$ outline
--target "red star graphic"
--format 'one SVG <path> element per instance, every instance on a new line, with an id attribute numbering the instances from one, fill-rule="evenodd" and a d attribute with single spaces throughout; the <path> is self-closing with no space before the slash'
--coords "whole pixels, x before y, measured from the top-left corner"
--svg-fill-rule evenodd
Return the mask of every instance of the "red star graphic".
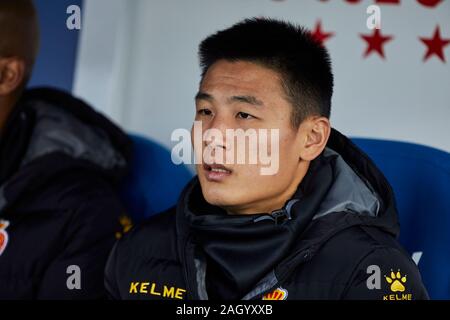
<path id="1" fill-rule="evenodd" d="M 423 6 L 433 8 L 431 7 L 436 7 L 438 5 L 443 1 L 441 0 L 419 0 L 417 1 L 423 5 Z"/>
<path id="2" fill-rule="evenodd" d="M 379 29 L 374 29 L 374 33 L 371 35 L 365 35 L 361 34 L 360 36 L 367 42 L 368 46 L 365 53 L 364 52 L 364 57 L 367 57 L 373 51 L 377 52 L 382 58 L 386 58 L 385 57 L 383 49 L 383 45 L 387 42 L 393 39 L 393 36 L 383 36 L 380 31 Z"/>
<path id="3" fill-rule="evenodd" d="M 444 47 L 450 44 L 450 39 L 443 39 L 440 34 L 440 28 L 441 27 L 437 26 L 434 33 L 433 37 L 428 39 L 429 38 L 420 38 L 420 39 L 427 47 L 427 51 L 424 57 L 424 61 L 427 61 L 431 56 L 435 55 L 439 57 L 445 64 L 446 62 L 444 52 Z"/>
<path id="4" fill-rule="evenodd" d="M 316 23 L 314 31 L 311 32 L 312 36 L 319 42 L 323 45 L 328 39 L 329 38 L 334 36 L 334 33 L 332 32 L 324 32 L 322 29 L 322 25 L 320 20 Z"/>

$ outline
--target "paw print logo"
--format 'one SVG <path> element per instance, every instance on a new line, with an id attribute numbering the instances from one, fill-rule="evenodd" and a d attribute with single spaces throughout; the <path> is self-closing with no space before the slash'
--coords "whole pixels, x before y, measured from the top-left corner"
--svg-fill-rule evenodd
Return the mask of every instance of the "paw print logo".
<path id="1" fill-rule="evenodd" d="M 405 284 L 407 280 L 406 275 L 402 276 L 400 270 L 398 270 L 395 274 L 395 272 L 391 270 L 390 276 L 385 276 L 387 283 L 390 284 L 390 290 L 393 292 L 404 292 L 405 288 L 404 284 Z"/>

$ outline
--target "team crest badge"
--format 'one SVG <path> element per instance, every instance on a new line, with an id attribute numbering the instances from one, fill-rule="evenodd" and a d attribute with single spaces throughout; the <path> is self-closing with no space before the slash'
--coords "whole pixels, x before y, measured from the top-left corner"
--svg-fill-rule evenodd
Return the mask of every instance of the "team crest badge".
<path id="1" fill-rule="evenodd" d="M 8 239 L 9 239 L 6 229 L 9 225 L 9 222 L 5 220 L 0 220 L 0 257 L 5 249 L 8 243 Z"/>
<path id="2" fill-rule="evenodd" d="M 285 289 L 281 287 L 279 287 L 273 291 L 264 295 L 262 299 L 263 300 L 286 300 L 288 296 L 288 291 Z"/>

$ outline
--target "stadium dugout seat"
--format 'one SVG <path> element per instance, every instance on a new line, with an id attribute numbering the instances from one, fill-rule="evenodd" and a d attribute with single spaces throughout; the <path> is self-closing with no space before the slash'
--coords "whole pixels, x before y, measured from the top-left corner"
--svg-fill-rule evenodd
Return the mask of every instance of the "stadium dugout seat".
<path id="1" fill-rule="evenodd" d="M 136 135 L 130 135 L 133 142 L 133 155 L 130 167 L 131 169 L 122 186 L 121 195 L 128 213 L 135 224 L 153 215 L 161 212 L 175 205 L 181 192 L 193 175 L 185 165 L 175 165 L 171 159 L 171 153 L 168 149 L 149 139 Z"/>
<path id="2" fill-rule="evenodd" d="M 396 198 L 400 219 L 400 241 L 409 252 L 418 265 L 427 288 L 432 299 L 450 299 L 450 154 L 430 147 L 410 143 L 370 139 L 354 138 L 353 142 L 369 155 L 385 175 L 393 187 Z"/>

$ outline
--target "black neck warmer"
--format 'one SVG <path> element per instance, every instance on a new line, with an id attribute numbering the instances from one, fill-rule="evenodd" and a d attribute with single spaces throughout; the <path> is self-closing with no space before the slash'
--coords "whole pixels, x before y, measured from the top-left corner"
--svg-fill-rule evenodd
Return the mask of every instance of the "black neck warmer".
<path id="1" fill-rule="evenodd" d="M 206 286 L 209 299 L 240 299 L 253 288 L 256 283 L 273 269 L 290 251 L 292 246 L 311 221 L 317 209 L 332 183 L 332 166 L 321 156 L 312 162 L 307 174 L 291 199 L 287 201 L 284 207 L 269 214 L 265 213 L 250 215 L 228 215 L 224 210 L 207 203 L 202 194 L 199 182 L 195 180 L 184 194 L 184 216 L 197 247 L 204 253 L 207 264 L 206 271 Z"/>

